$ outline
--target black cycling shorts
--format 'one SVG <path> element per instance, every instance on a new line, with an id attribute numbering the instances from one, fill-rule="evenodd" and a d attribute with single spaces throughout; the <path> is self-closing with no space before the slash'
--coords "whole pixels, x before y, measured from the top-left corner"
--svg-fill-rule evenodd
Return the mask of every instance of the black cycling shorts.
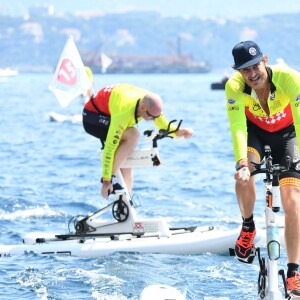
<path id="1" fill-rule="evenodd" d="M 279 131 L 273 132 L 268 132 L 260 128 L 248 120 L 247 119 L 248 137 L 248 147 L 254 148 L 259 154 L 261 159 L 265 156 L 264 147 L 266 145 L 270 146 L 271 150 L 271 155 L 273 159 L 272 163 L 275 164 L 286 165 L 286 158 L 288 155 L 291 159 L 291 165 L 290 172 L 286 172 L 281 175 L 280 178 L 291 177 L 295 177 L 300 179 L 300 173 L 294 171 L 297 164 L 292 163 L 299 160 L 298 142 L 297 141 L 294 125 L 293 124 Z"/>
<path id="2" fill-rule="evenodd" d="M 101 112 L 98 113 L 92 112 L 86 109 L 83 109 L 83 126 L 86 132 L 95 137 L 100 139 L 102 143 L 103 147 L 105 142 L 107 136 L 110 124 L 110 116 L 106 114 Z"/>

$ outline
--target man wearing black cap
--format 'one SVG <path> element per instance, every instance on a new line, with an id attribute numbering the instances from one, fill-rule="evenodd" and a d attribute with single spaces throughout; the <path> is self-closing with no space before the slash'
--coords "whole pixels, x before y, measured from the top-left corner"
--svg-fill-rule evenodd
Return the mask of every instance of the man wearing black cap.
<path id="1" fill-rule="evenodd" d="M 249 175 L 253 168 L 249 162 L 259 163 L 264 155 L 264 145 L 270 145 L 272 152 L 273 164 L 285 164 L 286 156 L 290 156 L 294 162 L 299 160 L 298 143 L 300 136 L 300 74 L 283 63 L 272 66 L 267 66 L 267 58 L 256 43 L 252 41 L 246 41 L 238 44 L 233 48 L 234 68 L 237 72 L 228 81 L 225 89 L 226 93 L 227 109 L 236 163 L 236 171 L 235 175 L 236 185 L 236 194 L 243 221 L 241 232 L 236 242 L 235 253 L 238 259 L 247 263 L 252 263 L 255 254 L 253 242 L 256 233 L 253 215 L 255 200 L 255 179 Z M 294 170 L 296 164 L 292 162 L 290 172 L 283 173 L 280 177 L 280 186 L 282 203 L 285 214 L 285 232 L 286 250 L 288 262 L 287 281 L 287 288 L 292 296 L 300 299 L 300 278 L 299 274 L 300 240 L 300 174 Z M 247 176 L 245 181 L 242 172 L 246 172 Z"/>

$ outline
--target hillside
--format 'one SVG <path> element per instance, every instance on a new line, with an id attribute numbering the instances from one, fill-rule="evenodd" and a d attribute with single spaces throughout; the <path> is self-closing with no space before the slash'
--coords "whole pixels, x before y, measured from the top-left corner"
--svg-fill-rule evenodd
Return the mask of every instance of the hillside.
<path id="1" fill-rule="evenodd" d="M 232 64 L 231 48 L 241 40 L 252 39 L 259 43 L 263 51 L 269 55 L 269 62 L 273 64 L 279 56 L 289 64 L 296 67 L 300 66 L 298 50 L 300 42 L 300 28 L 298 22 L 300 14 L 280 14 L 237 20 L 213 19 L 165 17 L 155 12 L 135 12 L 131 13 L 108 14 L 93 17 L 69 15 L 56 16 L 40 15 L 33 15 L 26 19 L 19 17 L 0 16 L 1 25 L 0 30 L 0 67 L 17 67 L 22 71 L 52 71 L 56 64 L 68 36 L 72 34 L 83 58 L 87 60 L 95 58 L 102 52 L 108 55 L 149 56 L 163 56 L 186 55 L 196 61 L 206 61 L 215 69 L 229 68 Z"/>

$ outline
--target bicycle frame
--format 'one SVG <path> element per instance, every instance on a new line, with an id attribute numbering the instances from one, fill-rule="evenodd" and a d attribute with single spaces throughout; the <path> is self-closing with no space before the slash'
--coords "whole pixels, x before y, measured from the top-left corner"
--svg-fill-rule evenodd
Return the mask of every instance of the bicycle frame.
<path id="1" fill-rule="evenodd" d="M 279 230 L 277 222 L 277 214 L 280 210 L 281 206 L 281 199 L 279 181 L 280 174 L 288 170 L 290 162 L 290 157 L 287 158 L 287 166 L 273 165 L 272 162 L 271 150 L 269 146 L 265 146 L 265 162 L 264 161 L 260 164 L 252 163 L 256 170 L 251 172 L 251 176 L 261 173 L 265 173 L 266 177 L 264 180 L 265 184 L 266 196 L 265 221 L 266 229 L 267 259 L 261 256 L 259 247 L 257 250 L 260 268 L 258 279 L 258 293 L 261 299 L 270 300 L 280 300 L 288 298 L 285 280 L 284 270 L 278 270 L 278 260 L 280 257 L 280 249 Z M 285 297 L 283 298 L 280 290 L 279 289 L 279 283 L 278 278 L 280 274 L 284 285 L 284 293 Z M 265 169 L 260 167 L 265 164 Z"/>
<path id="2" fill-rule="evenodd" d="M 113 195 L 114 201 L 105 207 L 86 217 L 80 220 L 76 220 L 75 228 L 77 233 L 88 233 L 107 234 L 107 231 L 112 234 L 133 234 L 137 236 L 154 235 L 165 236 L 169 236 L 171 233 L 166 222 L 161 219 L 153 219 L 149 220 L 143 219 L 138 219 L 132 198 L 126 187 L 121 171 L 119 170 L 116 175 L 119 179 L 125 191 L 121 193 L 117 193 Z M 158 148 L 157 141 L 166 137 L 171 137 L 170 135 L 178 130 L 183 120 L 179 122 L 175 130 L 170 130 L 171 124 L 177 120 L 172 120 L 166 130 L 161 130 L 157 133 L 150 130 L 143 132 L 152 142 L 152 147 L 146 149 L 134 150 L 124 163 L 121 168 L 131 168 L 155 166 L 160 165 L 159 153 Z M 103 221 L 97 217 L 107 212 L 112 212 L 113 220 Z"/>

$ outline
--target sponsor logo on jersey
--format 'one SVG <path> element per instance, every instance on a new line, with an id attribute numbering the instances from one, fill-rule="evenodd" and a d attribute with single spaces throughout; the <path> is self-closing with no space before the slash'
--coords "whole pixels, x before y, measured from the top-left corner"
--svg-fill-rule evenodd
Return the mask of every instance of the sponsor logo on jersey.
<path id="1" fill-rule="evenodd" d="M 239 106 L 230 106 L 232 107 L 228 107 L 228 111 L 238 111 L 239 110 Z"/>
<path id="2" fill-rule="evenodd" d="M 228 103 L 232 105 L 233 104 L 236 102 L 234 99 L 230 98 L 228 99 Z"/>

